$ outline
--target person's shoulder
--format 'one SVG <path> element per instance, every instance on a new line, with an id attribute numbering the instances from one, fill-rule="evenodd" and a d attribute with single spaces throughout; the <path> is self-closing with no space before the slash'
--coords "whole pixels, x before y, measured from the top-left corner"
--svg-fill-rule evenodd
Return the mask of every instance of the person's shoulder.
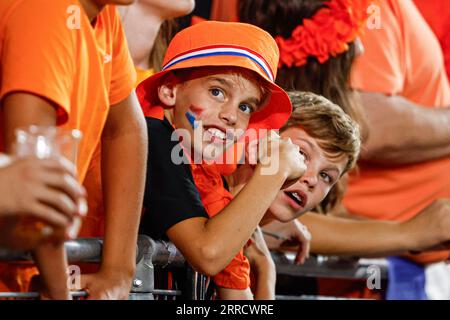
<path id="1" fill-rule="evenodd" d="M 52 0 L 2 0 L 2 7 L 7 7 L 12 8 L 13 11 L 22 12 L 26 12 L 33 11 L 33 16 L 37 17 L 42 19 L 42 16 L 47 16 L 51 15 L 60 16 L 67 16 L 74 7 L 76 7 L 82 10 L 78 2 L 74 0 L 60 0 L 56 1 Z M 44 23 L 46 21 L 41 21 Z"/>
<path id="2" fill-rule="evenodd" d="M 43 30 L 51 29 L 53 30 L 57 28 L 59 32 L 64 32 L 64 30 L 68 30 L 68 22 L 72 15 L 76 14 L 81 18 L 83 10 L 76 0 L 60 0 L 56 1 L 50 0 L 2 0 L 1 11 L 6 14 L 7 21 L 5 21 L 8 25 L 20 27 L 33 26 L 38 26 Z"/>

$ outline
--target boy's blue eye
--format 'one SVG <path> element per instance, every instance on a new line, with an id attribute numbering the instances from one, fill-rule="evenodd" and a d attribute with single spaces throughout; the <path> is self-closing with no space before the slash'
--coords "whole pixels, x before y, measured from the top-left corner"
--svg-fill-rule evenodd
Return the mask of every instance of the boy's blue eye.
<path id="1" fill-rule="evenodd" d="M 249 114 L 253 112 L 254 111 L 253 107 L 247 104 L 240 104 L 239 107 L 239 109 L 245 113 Z"/>
<path id="2" fill-rule="evenodd" d="M 223 98 L 224 96 L 224 94 L 222 90 L 215 88 L 211 89 L 210 90 L 211 94 L 215 97 L 218 97 Z"/>

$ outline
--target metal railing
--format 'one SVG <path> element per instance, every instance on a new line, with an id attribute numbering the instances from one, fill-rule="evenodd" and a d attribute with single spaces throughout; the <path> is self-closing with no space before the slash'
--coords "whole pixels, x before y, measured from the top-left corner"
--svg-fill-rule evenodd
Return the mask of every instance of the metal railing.
<path id="1" fill-rule="evenodd" d="M 131 289 L 129 299 L 134 300 L 152 300 L 156 298 L 170 299 L 174 299 L 178 298 L 192 300 L 201 299 L 205 299 L 204 286 L 205 277 L 199 274 L 192 269 L 181 254 L 172 243 L 163 241 L 156 241 L 145 235 L 139 235 L 137 244 L 136 265 L 136 270 Z M 101 238 L 84 238 L 71 241 L 65 243 L 66 252 L 70 263 L 98 263 L 101 261 L 103 242 Z M 155 269 L 169 271 L 175 268 L 181 270 L 182 278 L 175 284 L 175 289 L 155 288 Z M 30 252 L 11 251 L 0 248 L 0 261 L 15 263 L 32 263 L 32 257 Z M 35 292 L 22 293 L 12 292 L 4 292 L 0 294 L 0 298 L 17 299 L 30 299 L 39 298 L 39 293 Z M 73 298 L 86 297 L 87 293 L 82 291 L 72 293 Z"/>

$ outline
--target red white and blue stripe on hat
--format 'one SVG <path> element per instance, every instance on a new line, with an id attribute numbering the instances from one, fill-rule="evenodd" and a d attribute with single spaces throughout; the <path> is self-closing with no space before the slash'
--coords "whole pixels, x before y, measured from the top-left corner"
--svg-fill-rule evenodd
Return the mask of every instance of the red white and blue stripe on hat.
<path id="1" fill-rule="evenodd" d="M 220 45 L 222 46 L 210 46 L 202 47 L 187 51 L 180 54 L 174 57 L 163 66 L 162 71 L 166 70 L 174 66 L 179 63 L 187 60 L 205 57 L 220 56 L 234 56 L 245 57 L 251 60 L 258 65 L 261 69 L 267 76 L 270 81 L 274 83 L 274 75 L 270 66 L 267 62 L 261 55 L 254 51 L 242 46 Z"/>

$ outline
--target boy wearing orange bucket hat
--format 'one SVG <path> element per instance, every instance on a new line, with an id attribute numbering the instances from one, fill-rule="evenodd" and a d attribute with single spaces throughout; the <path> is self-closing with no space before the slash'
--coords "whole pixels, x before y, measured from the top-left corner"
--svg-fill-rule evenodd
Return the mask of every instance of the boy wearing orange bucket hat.
<path id="1" fill-rule="evenodd" d="M 248 183 L 235 198 L 229 193 L 214 160 L 238 140 L 247 129 L 279 129 L 289 118 L 292 108 L 287 94 L 274 83 L 278 61 L 278 51 L 276 43 L 268 33 L 249 24 L 215 22 L 211 21 L 197 24 L 180 32 L 171 42 L 165 57 L 163 70 L 144 81 L 137 87 L 137 93 L 146 116 L 149 136 L 149 153 L 146 188 L 144 201 L 145 211 L 141 224 L 141 232 L 157 239 L 170 239 L 195 269 L 202 273 L 213 277 L 221 298 L 252 298 L 250 290 L 249 264 L 241 251 L 285 181 L 298 179 L 305 172 L 305 165 L 297 147 L 288 139 L 284 140 L 271 133 L 265 138 L 269 146 L 263 157 L 266 161 L 257 162 L 254 174 Z M 278 170 L 269 174 L 264 174 L 268 164 L 277 162 Z"/>

